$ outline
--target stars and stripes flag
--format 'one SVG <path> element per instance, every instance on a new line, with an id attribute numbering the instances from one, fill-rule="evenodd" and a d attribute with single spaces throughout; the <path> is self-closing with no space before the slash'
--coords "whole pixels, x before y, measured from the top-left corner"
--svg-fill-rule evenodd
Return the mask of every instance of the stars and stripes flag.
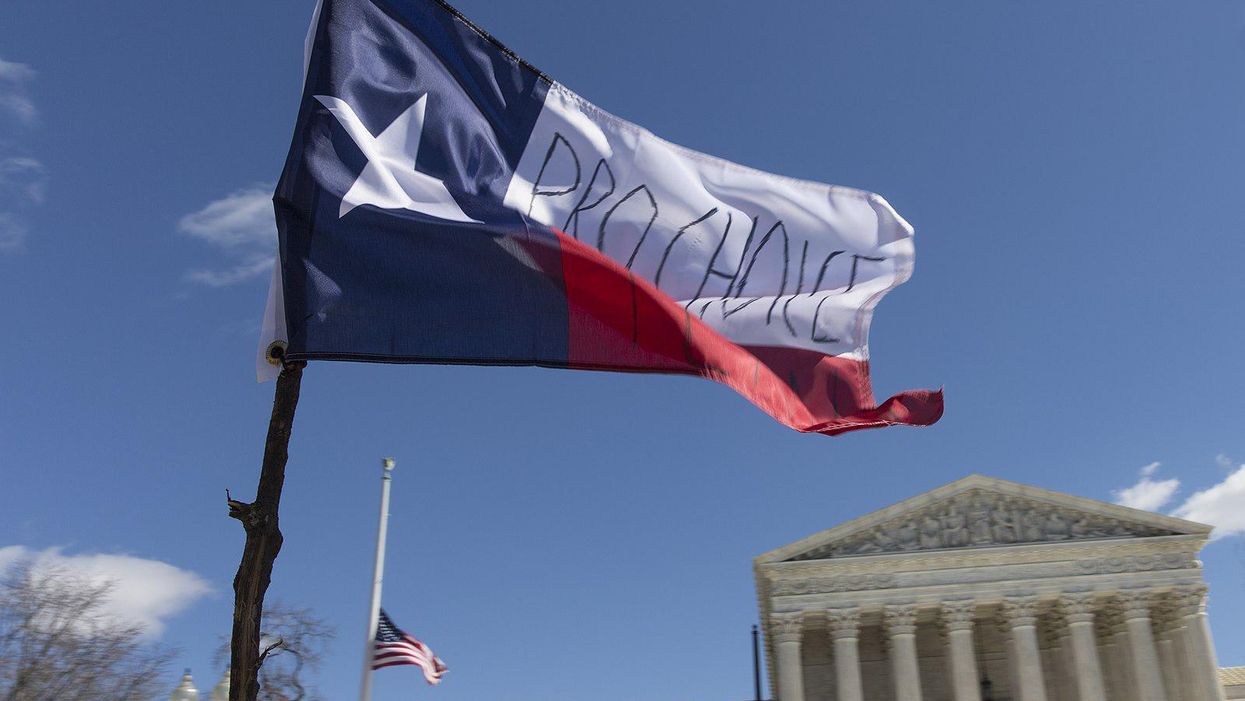
<path id="1" fill-rule="evenodd" d="M 876 403 L 870 381 L 868 336 L 873 310 L 883 296 L 909 278 L 914 264 L 913 228 L 878 194 L 771 174 L 679 147 L 602 110 L 525 62 L 441 0 L 320 0 L 308 39 L 306 78 L 291 148 L 274 197 L 280 246 L 260 350 L 260 376 L 277 374 L 265 360 L 278 347 L 287 359 L 506 365 L 697 375 L 726 384 L 782 423 L 801 431 L 831 434 L 871 427 L 932 424 L 943 414 L 941 391 L 911 390 Z M 830 131 L 803 135 L 805 149 L 827 149 Z M 705 105 L 705 120 L 720 119 L 721 104 Z"/>
<path id="2" fill-rule="evenodd" d="M 382 609 L 379 614 L 379 618 L 372 659 L 372 669 L 376 670 L 385 667 L 400 665 L 416 665 L 421 668 L 428 684 L 439 684 L 448 669 L 441 659 L 435 656 L 428 646 L 397 627 Z"/>

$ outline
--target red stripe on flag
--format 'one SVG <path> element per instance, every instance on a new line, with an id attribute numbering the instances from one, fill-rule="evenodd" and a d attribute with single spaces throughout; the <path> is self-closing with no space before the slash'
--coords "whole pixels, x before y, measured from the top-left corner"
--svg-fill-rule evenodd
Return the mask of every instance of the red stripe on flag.
<path id="1" fill-rule="evenodd" d="M 568 364 L 575 368 L 620 371 L 663 372 L 700 375 L 731 387 L 777 420 L 796 430 L 829 434 L 890 425 L 930 425 L 939 419 L 943 411 L 943 392 L 923 390 L 903 392 L 878 405 L 873 398 L 867 361 L 825 355 L 815 351 L 784 347 L 744 347 L 731 342 L 657 288 L 593 248 L 555 229 L 561 248 L 562 269 L 568 304 Z"/>

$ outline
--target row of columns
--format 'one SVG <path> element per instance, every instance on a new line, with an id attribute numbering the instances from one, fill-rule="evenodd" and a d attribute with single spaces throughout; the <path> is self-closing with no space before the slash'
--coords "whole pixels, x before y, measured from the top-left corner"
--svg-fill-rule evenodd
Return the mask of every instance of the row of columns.
<path id="1" fill-rule="evenodd" d="M 1069 676 L 1066 687 L 1055 690 L 1056 696 L 1087 701 L 1224 701 L 1205 609 L 1205 587 L 1200 585 L 1159 592 L 1142 588 L 1111 593 L 1109 601 L 1101 592 L 1073 592 L 1061 594 L 1056 604 L 1052 642 L 1046 647 Z M 1008 637 L 1014 689 L 1019 701 L 1047 701 L 1047 682 L 1044 678 L 1039 631 L 1040 611 L 1048 602 L 1033 596 L 1006 597 L 1001 606 L 1001 622 Z M 974 642 L 974 627 L 979 620 L 977 601 L 962 599 L 939 603 L 950 667 L 949 683 L 954 701 L 982 701 Z M 883 624 L 889 644 L 895 701 L 923 701 L 916 643 L 917 604 L 902 604 L 883 607 Z M 848 607 L 823 611 L 833 643 L 837 701 L 864 701 L 859 654 L 860 608 Z M 768 631 L 776 647 L 778 701 L 804 701 L 802 652 L 803 612 L 772 614 Z"/>

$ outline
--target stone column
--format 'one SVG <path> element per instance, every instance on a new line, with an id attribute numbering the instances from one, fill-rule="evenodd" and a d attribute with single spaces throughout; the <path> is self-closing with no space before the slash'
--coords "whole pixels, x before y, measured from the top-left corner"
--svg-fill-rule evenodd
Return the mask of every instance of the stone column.
<path id="1" fill-rule="evenodd" d="M 1014 638 L 1009 622 L 1000 614 L 999 623 L 1000 627 L 999 634 L 1007 672 L 1007 678 L 1013 687 L 1018 685 L 1019 674 L 1016 660 Z M 988 661 L 983 660 L 983 664 L 988 665 Z M 1018 700 L 1017 691 L 1014 695 Z"/>
<path id="2" fill-rule="evenodd" d="M 943 622 L 947 631 L 948 651 L 951 666 L 950 675 L 954 701 L 981 701 L 973 634 L 976 606 L 974 600 L 943 601 L 942 608 Z"/>
<path id="3" fill-rule="evenodd" d="M 1150 616 L 1150 607 L 1153 600 L 1153 593 L 1148 590 L 1125 590 L 1120 593 L 1128 633 L 1129 647 L 1131 652 L 1134 684 L 1138 701 L 1167 701 L 1157 650 L 1155 645 Z"/>
<path id="4" fill-rule="evenodd" d="M 858 645 L 860 610 L 854 607 L 827 610 L 826 615 L 833 643 L 837 693 L 835 701 L 863 701 L 863 694 Z"/>
<path id="5" fill-rule="evenodd" d="M 1169 634 L 1163 633 L 1156 636 L 1156 645 L 1166 696 L 1169 701 L 1180 701 L 1182 694 L 1178 679 L 1179 672 L 1174 644 Z"/>
<path id="6" fill-rule="evenodd" d="M 1036 597 L 1007 597 L 1003 607 L 1003 612 L 1012 635 L 1012 649 L 1015 662 L 1016 676 L 1014 683 L 1019 701 L 1046 701 L 1047 697 L 1043 678 L 1040 654 L 1036 632 L 1038 602 Z"/>
<path id="7" fill-rule="evenodd" d="M 1060 658 L 1058 632 L 1053 624 L 1053 621 L 1039 614 L 1036 629 L 1039 646 L 1039 653 L 1043 660 L 1043 676 L 1049 697 L 1058 701 L 1069 701 L 1067 684 L 1071 679 L 1071 674 L 1061 674 L 1062 670 Z"/>
<path id="8" fill-rule="evenodd" d="M 1132 656 L 1127 627 L 1121 610 L 1112 619 L 1111 624 L 1116 658 L 1114 662 L 1120 691 L 1117 701 L 1136 701 L 1136 686 L 1133 671 Z"/>
<path id="9" fill-rule="evenodd" d="M 1071 630 L 1059 620 L 1057 632 L 1062 698 L 1068 701 L 1079 701 L 1082 697 L 1079 687 L 1078 675 L 1075 671 L 1078 664 L 1076 656 L 1072 648 Z"/>
<path id="10" fill-rule="evenodd" d="M 886 606 L 885 613 L 885 624 L 889 641 L 896 701 L 922 701 L 915 636 L 917 608 L 913 605 Z"/>
<path id="11" fill-rule="evenodd" d="M 1175 643 L 1181 627 L 1176 609 L 1170 597 L 1162 597 L 1152 609 L 1152 616 L 1158 653 L 1168 701 L 1187 701 L 1185 691 L 1187 684 L 1182 677 L 1184 664 L 1183 660 L 1184 650 Z"/>
<path id="12" fill-rule="evenodd" d="M 1064 594 L 1060 599 L 1060 604 L 1067 622 L 1067 630 L 1071 639 L 1071 653 L 1078 697 L 1080 701 L 1106 701 L 1102 667 L 1094 634 L 1094 594 L 1089 592 Z"/>
<path id="13" fill-rule="evenodd" d="M 1115 701 L 1124 698 L 1117 668 L 1117 657 L 1115 644 L 1109 619 L 1105 611 L 1101 611 L 1095 616 L 1094 627 L 1095 634 L 1100 643 L 1100 664 L 1103 674 L 1103 679 L 1109 701 Z"/>
<path id="14" fill-rule="evenodd" d="M 1184 639 L 1188 665 L 1192 701 L 1224 701 L 1225 696 L 1218 679 L 1217 663 L 1206 611 L 1206 596 L 1207 588 L 1203 585 L 1181 587 L 1177 590 L 1179 613 L 1184 626 Z"/>
<path id="15" fill-rule="evenodd" d="M 770 633 L 773 638 L 777 652 L 778 673 L 777 677 L 778 701 L 804 701 L 803 672 L 801 649 L 803 630 L 803 613 L 776 613 L 771 615 Z"/>

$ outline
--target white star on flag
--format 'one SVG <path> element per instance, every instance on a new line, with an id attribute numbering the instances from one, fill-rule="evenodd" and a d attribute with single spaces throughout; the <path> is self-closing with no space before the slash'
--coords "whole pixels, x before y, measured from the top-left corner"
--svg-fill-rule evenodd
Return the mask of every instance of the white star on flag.
<path id="1" fill-rule="evenodd" d="M 349 104 L 335 97 L 322 95 L 315 96 L 335 117 L 367 158 L 367 164 L 343 198 L 339 212 L 339 219 L 359 205 L 370 204 L 382 209 L 405 209 L 452 221 L 480 223 L 463 212 L 442 181 L 415 169 L 424 122 L 427 97 L 425 93 L 377 136 L 373 136 Z"/>

